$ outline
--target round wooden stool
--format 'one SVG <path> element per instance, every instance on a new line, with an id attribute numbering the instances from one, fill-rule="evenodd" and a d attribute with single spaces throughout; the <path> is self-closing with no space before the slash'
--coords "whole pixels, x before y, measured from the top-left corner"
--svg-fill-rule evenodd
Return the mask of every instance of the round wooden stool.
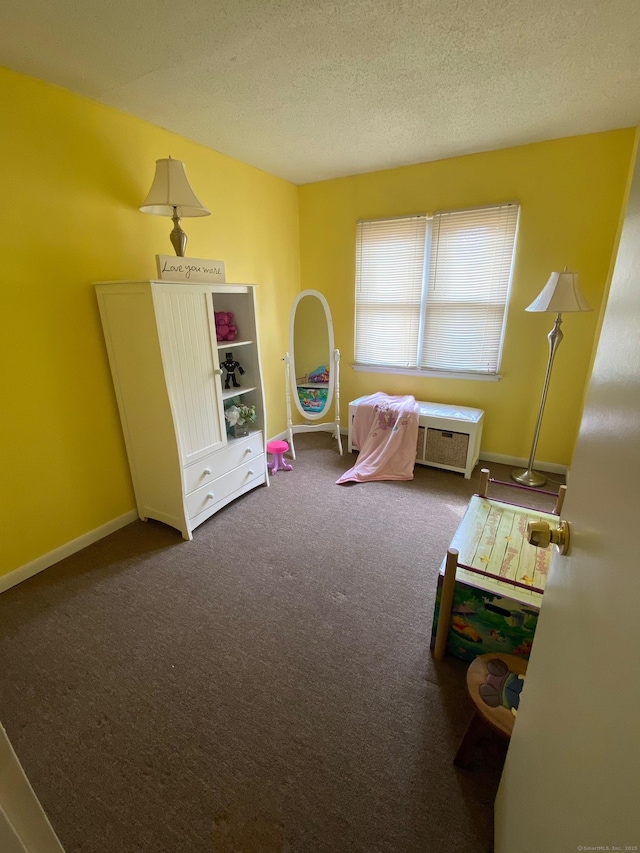
<path id="1" fill-rule="evenodd" d="M 453 762 L 456 766 L 465 767 L 470 763 L 479 738 L 489 729 L 508 739 L 512 733 L 515 716 L 509 705 L 513 704 L 513 699 L 518 696 L 522 687 L 522 682 L 517 676 L 525 676 L 527 668 L 527 661 L 513 655 L 498 653 L 489 653 L 477 657 L 471 664 L 467 672 L 467 688 L 474 705 L 474 713 Z"/>

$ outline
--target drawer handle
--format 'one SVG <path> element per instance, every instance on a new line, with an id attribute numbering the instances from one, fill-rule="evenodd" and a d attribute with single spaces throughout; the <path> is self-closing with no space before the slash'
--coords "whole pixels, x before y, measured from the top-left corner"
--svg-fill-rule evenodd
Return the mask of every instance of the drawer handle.
<path id="1" fill-rule="evenodd" d="M 203 472 L 204 475 L 211 475 L 212 471 L 210 468 L 205 468 Z"/>
<path id="2" fill-rule="evenodd" d="M 223 373 L 223 370 L 219 368 L 217 369 L 215 369 L 214 372 L 216 375 L 220 375 L 220 377 Z"/>
<path id="3" fill-rule="evenodd" d="M 245 453 L 247 454 L 251 454 L 253 451 L 251 447 L 249 447 L 245 449 Z"/>
<path id="4" fill-rule="evenodd" d="M 214 498 L 214 494 L 213 492 L 209 492 L 207 495 L 207 499 L 212 499 Z"/>
<path id="5" fill-rule="evenodd" d="M 251 469 L 250 468 L 247 472 L 248 477 L 249 476 L 252 476 L 254 473 L 255 472 Z"/>

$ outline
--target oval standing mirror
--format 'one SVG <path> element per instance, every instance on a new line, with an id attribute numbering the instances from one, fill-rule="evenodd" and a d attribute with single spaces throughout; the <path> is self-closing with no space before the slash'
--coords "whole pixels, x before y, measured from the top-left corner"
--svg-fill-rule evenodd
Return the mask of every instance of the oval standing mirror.
<path id="1" fill-rule="evenodd" d="M 336 440 L 340 454 L 343 455 L 340 431 L 339 400 L 339 371 L 340 353 L 334 346 L 333 326 L 329 306 L 324 296 L 316 290 L 304 290 L 295 298 L 291 311 L 289 329 L 289 351 L 285 354 L 286 378 L 287 431 L 292 458 L 296 459 L 293 438 L 294 433 L 321 430 L 331 432 Z M 291 397 L 293 397 L 296 409 L 304 417 L 304 423 L 293 424 L 292 416 Z M 335 396 L 334 418 L 326 416 Z"/>
<path id="2" fill-rule="evenodd" d="M 306 420 L 313 421 L 321 419 L 331 405 L 335 384 L 335 372 L 333 368 L 334 339 L 330 309 L 324 296 L 319 291 L 307 290 L 300 293 L 295 299 L 291 309 L 289 335 L 290 369 L 291 388 L 295 406 Z"/>

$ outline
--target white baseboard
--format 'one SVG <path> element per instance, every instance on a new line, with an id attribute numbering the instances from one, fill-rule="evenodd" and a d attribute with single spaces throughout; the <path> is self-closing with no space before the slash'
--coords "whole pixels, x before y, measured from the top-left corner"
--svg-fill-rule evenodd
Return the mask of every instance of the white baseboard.
<path id="1" fill-rule="evenodd" d="M 132 510 L 77 538 L 0 577 L 0 593 L 1 593 L 88 546 L 136 520 L 138 516 L 137 510 Z"/>
<path id="2" fill-rule="evenodd" d="M 501 454 L 485 452 L 481 450 L 479 455 L 480 461 L 493 462 L 510 465 L 516 468 L 525 468 L 528 462 L 528 459 Z M 535 470 L 568 476 L 568 466 L 561 464 L 535 460 Z M 341 425 L 340 432 L 342 436 L 348 437 L 348 428 Z M 287 432 L 285 431 L 274 438 L 281 439 L 287 439 Z"/>
<path id="3" fill-rule="evenodd" d="M 481 450 L 480 455 L 480 460 L 484 461 L 500 463 L 513 466 L 517 468 L 525 468 L 528 462 L 528 459 L 499 454 L 485 452 Z M 544 461 L 535 460 L 535 470 L 566 475 L 568 471 L 568 466 Z"/>
<path id="4" fill-rule="evenodd" d="M 485 452 L 481 450 L 479 455 L 480 461 L 494 462 L 509 465 L 518 468 L 525 468 L 528 462 L 528 459 L 501 454 Z M 568 466 L 561 464 L 535 460 L 535 470 L 556 473 L 566 476 L 568 475 Z M 341 426 L 340 430 L 341 434 L 348 437 L 348 428 Z M 287 437 L 285 432 L 282 437 Z"/>

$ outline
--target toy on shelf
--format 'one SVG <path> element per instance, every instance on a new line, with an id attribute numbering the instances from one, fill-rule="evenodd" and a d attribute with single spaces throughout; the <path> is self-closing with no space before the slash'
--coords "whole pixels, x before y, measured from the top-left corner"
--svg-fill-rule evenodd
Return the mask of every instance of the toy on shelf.
<path id="1" fill-rule="evenodd" d="M 216 336 L 218 341 L 234 341 L 237 335 L 237 329 L 233 321 L 234 316 L 232 312 L 214 312 L 216 328 Z"/>
<path id="2" fill-rule="evenodd" d="M 330 376 L 329 371 L 329 367 L 323 365 L 310 372 L 307 377 L 307 382 L 315 384 L 327 384 L 328 386 Z"/>
<path id="3" fill-rule="evenodd" d="M 224 354 L 226 355 L 225 361 L 221 363 L 221 366 L 224 370 L 226 374 L 224 388 L 229 390 L 231 381 L 235 388 L 241 387 L 235 375 L 237 370 L 243 376 L 245 372 L 244 370 L 238 361 L 234 360 L 232 352 L 228 352 Z"/>
<path id="4" fill-rule="evenodd" d="M 305 412 L 320 412 L 324 410 L 327 401 L 330 375 L 328 367 L 323 365 L 303 376 L 296 379 L 298 396 L 300 404 Z"/>

